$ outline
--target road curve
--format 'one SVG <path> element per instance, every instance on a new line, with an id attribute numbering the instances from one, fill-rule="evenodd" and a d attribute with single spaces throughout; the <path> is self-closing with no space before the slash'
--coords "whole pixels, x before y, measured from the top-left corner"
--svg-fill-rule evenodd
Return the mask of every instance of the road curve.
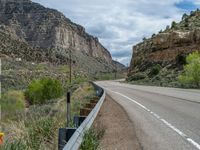
<path id="1" fill-rule="evenodd" d="M 130 119 L 134 124 L 137 136 L 137 137 L 143 150 L 200 150 L 200 90 L 195 90 L 157 87 L 132 85 L 111 81 L 100 81 L 96 83 L 103 87 L 110 96 L 118 103 L 122 106 L 127 113 Z"/>

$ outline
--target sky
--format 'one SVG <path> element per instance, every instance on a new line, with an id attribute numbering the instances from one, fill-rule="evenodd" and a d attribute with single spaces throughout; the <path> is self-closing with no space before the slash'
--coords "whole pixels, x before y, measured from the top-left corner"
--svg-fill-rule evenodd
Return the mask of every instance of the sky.
<path id="1" fill-rule="evenodd" d="M 32 1 L 37 2 L 47 7 L 56 9 L 60 11 L 68 18 L 72 21 L 83 26 L 89 34 L 99 38 L 99 40 L 110 52 L 114 60 L 117 60 L 125 65 L 129 65 L 132 55 L 132 47 L 138 43 L 141 42 L 144 37 L 151 37 L 152 34 L 157 33 L 162 29 L 165 29 L 167 25 L 171 25 L 172 21 L 180 22 L 183 13 L 187 13 L 200 7 L 200 0 L 34 0 Z"/>

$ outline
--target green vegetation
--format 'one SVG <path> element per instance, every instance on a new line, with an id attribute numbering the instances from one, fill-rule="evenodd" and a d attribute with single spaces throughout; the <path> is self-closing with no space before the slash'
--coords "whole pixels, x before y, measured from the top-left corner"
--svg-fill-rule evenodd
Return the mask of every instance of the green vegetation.
<path id="1" fill-rule="evenodd" d="M 9 91 L 3 94 L 1 99 L 0 100 L 1 111 L 2 119 L 5 118 L 5 120 L 11 119 L 12 117 L 12 119 L 16 118 L 17 113 L 20 112 L 24 112 L 25 108 L 25 100 L 24 93 L 21 91 L 16 91 L 12 90 L 10 91 Z"/>
<path id="2" fill-rule="evenodd" d="M 73 99 L 71 106 L 72 114 L 75 115 L 79 115 L 80 111 L 81 106 L 82 107 L 91 100 L 95 98 L 95 94 L 96 94 L 93 86 L 90 84 L 86 82 L 82 84 L 74 91 L 74 92 L 72 96 L 72 101 Z"/>
<path id="3" fill-rule="evenodd" d="M 159 74 L 159 73 L 162 68 L 159 64 L 157 64 L 151 68 L 151 70 L 148 75 L 150 77 L 152 77 L 158 74 Z"/>
<path id="4" fill-rule="evenodd" d="M 19 117 L 15 120 L 11 120 L 7 123 L 3 121 L 3 130 L 6 132 L 5 135 L 7 137 L 7 141 L 5 143 L 0 149 L 5 150 L 9 149 L 14 150 L 19 149 L 19 150 L 23 149 L 28 150 L 35 150 L 52 149 L 56 149 L 57 147 L 57 134 L 58 128 L 64 126 L 65 122 L 65 116 L 66 112 L 64 111 L 59 111 L 60 109 L 64 109 L 63 105 L 64 101 L 60 100 L 56 103 L 39 106 L 34 106 L 30 107 L 26 114 L 26 115 L 20 111 L 18 115 Z"/>
<path id="5" fill-rule="evenodd" d="M 189 14 L 183 14 L 182 19 L 180 22 L 181 23 L 177 23 L 174 21 L 172 22 L 171 29 L 165 28 L 167 29 L 163 32 L 167 32 L 171 30 L 171 31 L 173 30 L 188 31 L 193 31 L 194 29 L 198 29 L 200 26 L 200 20 L 199 22 L 200 16 L 200 12 L 198 8 L 196 11 L 191 11 L 191 13 Z"/>
<path id="6" fill-rule="evenodd" d="M 188 16 L 185 12 L 182 17 L 182 20 L 185 20 Z"/>
<path id="7" fill-rule="evenodd" d="M 177 25 L 178 24 L 174 21 L 173 20 L 171 27 L 173 29 L 175 29 Z"/>
<path id="8" fill-rule="evenodd" d="M 4 111 L 9 111 L 7 112 L 11 111 L 24 110 L 25 106 L 25 100 L 24 95 L 22 91 L 17 91 L 11 90 L 13 91 L 9 91 L 2 95 L 2 98 L 0 100 L 0 104 L 3 112 Z"/>
<path id="9" fill-rule="evenodd" d="M 17 111 L 15 118 L 5 118 L 4 111 L 2 111 L 2 121 L 1 123 L 3 131 L 5 131 L 5 135 L 7 140 L 4 145 L 0 147 L 0 149 L 5 150 L 17 150 L 15 149 L 24 150 L 48 150 L 57 149 L 58 133 L 58 128 L 66 126 L 66 102 L 64 98 L 48 101 L 42 105 L 32 105 L 28 108 L 27 108 L 26 112 L 22 111 Z M 81 107 L 87 103 L 90 100 L 95 98 L 95 93 L 94 89 L 92 85 L 86 82 L 79 84 L 79 88 L 75 90 L 72 94 L 71 107 L 71 114 L 73 115 L 79 113 Z"/>
<path id="10" fill-rule="evenodd" d="M 0 149 L 3 150 L 29 150 L 27 146 L 22 142 L 24 141 L 14 141 L 11 143 L 6 142 L 4 145 L 0 146 Z"/>
<path id="11" fill-rule="evenodd" d="M 90 129 L 85 133 L 82 144 L 81 145 L 80 150 L 97 150 L 99 147 L 100 141 L 103 136 L 104 132 L 104 130 L 103 129 L 99 131 L 98 131 L 94 129 Z"/>
<path id="12" fill-rule="evenodd" d="M 139 73 L 136 73 L 128 78 L 127 80 L 130 81 L 134 81 L 141 80 L 147 78 L 147 77 L 146 73 L 141 72 L 137 72 Z"/>
<path id="13" fill-rule="evenodd" d="M 186 54 L 182 54 L 182 53 L 178 55 L 177 54 L 176 61 L 177 63 L 181 65 L 185 65 L 186 63 Z"/>
<path id="14" fill-rule="evenodd" d="M 49 100 L 61 97 L 63 94 L 63 88 L 60 82 L 57 80 L 49 78 L 42 78 L 44 79 L 36 80 L 32 81 L 28 87 L 25 93 L 26 98 L 29 102 L 31 104 L 43 104 Z"/>
<path id="15" fill-rule="evenodd" d="M 200 54 L 199 52 L 195 52 L 191 54 L 190 54 L 186 57 L 186 61 L 187 63 L 184 67 L 184 71 L 182 75 L 179 76 L 179 80 L 181 83 L 188 84 L 193 84 L 197 86 L 198 87 L 200 87 Z"/>
<path id="16" fill-rule="evenodd" d="M 191 54 L 189 54 L 186 58 L 185 54 L 179 54 L 176 59 L 176 63 L 179 64 L 179 68 L 175 69 L 173 68 L 173 64 L 167 66 L 163 68 L 158 64 L 154 65 L 153 67 L 149 68 L 142 72 L 138 72 L 127 78 L 127 82 L 129 82 L 133 84 L 150 85 L 160 86 L 169 87 L 189 88 L 199 88 L 200 86 L 200 54 L 199 52 L 195 52 Z M 182 66 L 183 67 L 185 69 L 181 70 Z M 183 66 L 185 63 L 184 67 Z"/>

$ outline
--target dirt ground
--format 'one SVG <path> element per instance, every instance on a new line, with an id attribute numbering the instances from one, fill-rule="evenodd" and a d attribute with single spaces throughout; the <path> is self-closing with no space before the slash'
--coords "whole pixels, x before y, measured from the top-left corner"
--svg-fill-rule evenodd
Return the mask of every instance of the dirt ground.
<path id="1" fill-rule="evenodd" d="M 95 128 L 100 129 L 104 128 L 105 132 L 100 144 L 100 149 L 105 150 L 140 150 L 142 149 L 137 139 L 135 131 L 133 122 L 131 122 L 127 114 L 122 107 L 109 96 L 107 94 L 105 101 L 102 106 L 100 111 L 93 125 Z"/>

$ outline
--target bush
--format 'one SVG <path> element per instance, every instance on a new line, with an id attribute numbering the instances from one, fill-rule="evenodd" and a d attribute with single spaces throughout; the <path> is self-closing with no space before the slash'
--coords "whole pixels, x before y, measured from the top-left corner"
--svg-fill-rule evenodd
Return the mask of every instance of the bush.
<path id="1" fill-rule="evenodd" d="M 8 93 L 3 94 L 1 99 L 0 100 L 0 104 L 3 111 L 4 113 L 4 111 L 11 112 L 11 111 L 14 112 L 12 111 L 23 110 L 25 107 L 25 100 L 23 92 L 19 91 L 15 91 L 14 90 L 10 91 L 6 92 Z"/>
<path id="2" fill-rule="evenodd" d="M 177 24 L 175 21 L 173 21 L 171 27 L 172 29 L 176 28 Z"/>
<path id="3" fill-rule="evenodd" d="M 147 78 L 147 75 L 145 73 L 139 72 L 131 76 L 126 80 L 130 81 L 134 81 L 141 80 Z"/>
<path id="4" fill-rule="evenodd" d="M 177 55 L 176 60 L 177 63 L 181 65 L 185 65 L 186 63 L 186 58 L 185 54 L 181 53 L 182 54 Z"/>
<path id="5" fill-rule="evenodd" d="M 182 83 L 187 83 L 196 85 L 198 88 L 200 85 L 200 54 L 199 52 L 195 52 L 191 54 L 186 57 L 186 59 L 187 65 L 184 66 L 184 70 L 183 74 L 179 76 L 179 81 Z"/>
<path id="6" fill-rule="evenodd" d="M 63 88 L 61 84 L 58 80 L 56 80 L 49 78 L 42 78 L 44 79 L 36 80 L 32 81 L 28 87 L 28 88 L 25 93 L 26 98 L 29 102 L 31 104 L 43 104 L 47 102 L 47 101 L 52 99 L 61 97 L 63 94 Z"/>
<path id="7" fill-rule="evenodd" d="M 161 70 L 161 66 L 158 64 L 153 67 L 152 68 L 149 74 L 149 77 L 152 77 L 158 74 L 159 74 L 160 70 Z"/>

